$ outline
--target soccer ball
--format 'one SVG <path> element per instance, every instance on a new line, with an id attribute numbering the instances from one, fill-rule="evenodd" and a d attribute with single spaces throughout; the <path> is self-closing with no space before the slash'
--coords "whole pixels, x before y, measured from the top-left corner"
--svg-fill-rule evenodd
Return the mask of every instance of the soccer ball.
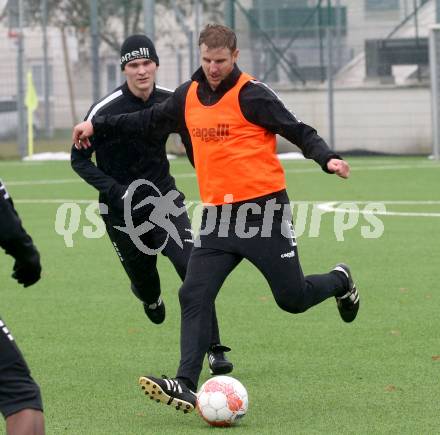
<path id="1" fill-rule="evenodd" d="M 231 426 L 246 414 L 248 407 L 248 395 L 246 389 L 237 379 L 227 376 L 217 376 L 210 379 L 203 384 L 197 394 L 197 409 L 202 418 L 208 423 L 213 426 Z"/>

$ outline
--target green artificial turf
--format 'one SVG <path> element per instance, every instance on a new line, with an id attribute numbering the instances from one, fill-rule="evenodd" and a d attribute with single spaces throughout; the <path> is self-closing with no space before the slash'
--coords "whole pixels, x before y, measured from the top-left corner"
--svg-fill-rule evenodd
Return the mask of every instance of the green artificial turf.
<path id="1" fill-rule="evenodd" d="M 312 203 L 307 205 L 309 213 L 297 240 L 304 274 L 326 272 L 341 260 L 350 264 L 361 295 L 361 308 L 354 324 L 345 324 L 340 320 L 334 300 L 329 300 L 301 315 L 292 315 L 278 309 L 263 277 L 248 262 L 242 262 L 225 283 L 217 300 L 217 310 L 223 342 L 234 350 L 228 355 L 235 366 L 233 374 L 247 387 L 250 405 L 248 413 L 238 426 L 230 429 L 212 429 L 195 414 L 185 415 L 151 401 L 140 393 L 136 379 L 144 374 L 173 376 L 178 365 L 180 314 L 177 295 L 180 280 L 166 258 L 160 258 L 159 267 L 167 315 L 165 323 L 159 326 L 150 323 L 129 288 L 128 280 L 106 235 L 93 239 L 83 237 L 83 227 L 93 225 L 85 218 L 86 200 L 97 200 L 96 192 L 73 173 L 68 162 L 0 162 L 0 176 L 5 182 L 27 229 L 41 252 L 44 271 L 41 282 L 25 290 L 9 278 L 13 260 L 3 255 L 0 262 L 0 312 L 23 351 L 43 393 L 47 433 L 57 435 L 197 434 L 230 431 L 234 434 L 439 434 L 440 358 L 439 321 L 440 294 L 438 282 L 440 250 L 440 164 L 423 158 L 349 158 L 353 174 L 348 181 L 324 174 L 312 161 L 284 161 L 291 200 L 317 202 L 387 201 L 386 208 L 389 212 L 431 213 L 431 216 L 378 215 L 384 229 L 382 237 L 366 239 L 362 235 L 362 226 L 372 229 L 366 215 L 359 215 L 356 225 L 342 234 L 345 241 L 338 241 L 335 232 L 335 213 L 325 213 L 320 220 L 318 238 L 310 234 Z M 72 237 L 73 247 L 68 248 L 55 228 L 56 211 L 63 202 L 79 202 L 81 213 L 78 230 Z M 199 200 L 192 167 L 183 159 L 172 161 L 171 170 L 188 200 Z M 201 382 L 210 376 L 205 365 Z M 363 211 L 365 202 L 357 205 Z"/>

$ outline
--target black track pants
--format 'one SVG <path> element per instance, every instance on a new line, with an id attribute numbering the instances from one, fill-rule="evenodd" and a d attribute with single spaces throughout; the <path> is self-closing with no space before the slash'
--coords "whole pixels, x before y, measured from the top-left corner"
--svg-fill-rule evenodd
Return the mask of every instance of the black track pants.
<path id="1" fill-rule="evenodd" d="M 115 228 L 115 226 L 125 226 L 124 220 L 113 218 L 109 216 L 103 216 L 107 232 L 123 266 L 131 282 L 133 291 L 138 298 L 144 302 L 150 304 L 156 302 L 161 292 L 160 280 L 157 268 L 157 256 L 144 252 L 138 248 L 129 235 Z M 185 278 L 188 262 L 193 245 L 191 225 L 187 214 L 185 213 L 177 217 L 170 216 L 171 221 L 177 229 L 183 248 L 178 245 L 172 237 L 167 237 L 167 232 L 163 229 L 156 226 L 140 237 L 140 241 L 143 245 L 151 250 L 159 249 L 161 254 L 168 257 L 181 279 Z"/>
<path id="2" fill-rule="evenodd" d="M 179 293 L 182 312 L 181 339 L 181 359 L 177 376 L 189 379 L 196 387 L 202 367 L 204 355 L 209 345 L 212 306 L 225 279 L 242 259 L 247 259 L 257 267 L 266 278 L 276 302 L 281 309 L 291 313 L 300 313 L 321 302 L 344 291 L 346 284 L 340 274 L 334 273 L 304 276 L 299 262 L 298 253 L 290 221 L 274 220 L 271 237 L 256 236 L 251 238 L 241 238 L 230 232 L 227 237 L 219 237 L 216 232 L 201 238 L 201 247 L 194 247 L 189 263 L 186 277 Z M 291 237 L 284 237 L 287 232 Z"/>
<path id="3" fill-rule="evenodd" d="M 157 255 L 150 255 L 141 251 L 132 240 L 129 235 L 115 228 L 115 226 L 126 226 L 122 219 L 104 215 L 103 217 L 109 237 L 130 280 L 133 293 L 143 302 L 150 304 L 156 302 L 161 292 L 160 279 L 157 267 Z M 185 279 L 188 263 L 193 245 L 191 224 L 187 212 L 177 217 L 171 216 L 169 218 L 176 228 L 183 245 L 182 249 L 170 236 L 161 252 L 165 256 L 170 260 L 181 279 Z M 168 234 L 164 229 L 156 227 L 140 237 L 142 243 L 150 249 L 157 249 L 165 243 Z M 220 337 L 216 314 L 214 305 L 210 318 L 210 344 L 220 343 Z M 183 206 L 183 197 L 177 199 L 176 203 L 179 207 Z"/>
<path id="4" fill-rule="evenodd" d="M 24 358 L 17 345 L 10 331 L 0 317 L 0 411 L 5 418 L 24 409 L 28 409 L 43 410 L 42 400 L 39 387 L 32 377 L 29 369 Z"/>

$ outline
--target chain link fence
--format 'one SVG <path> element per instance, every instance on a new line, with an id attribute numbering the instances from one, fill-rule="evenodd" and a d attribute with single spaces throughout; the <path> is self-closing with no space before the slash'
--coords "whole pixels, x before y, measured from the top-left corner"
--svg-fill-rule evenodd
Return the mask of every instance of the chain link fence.
<path id="1" fill-rule="evenodd" d="M 432 151 L 432 127 L 428 37 L 430 27 L 436 23 L 437 0 L 250 0 L 198 1 L 194 0 L 97 2 L 97 17 L 98 32 L 93 33 L 92 1 L 77 2 L 84 16 L 83 21 L 77 19 L 80 14 L 67 8 L 69 1 L 59 2 L 65 5 L 65 9 L 53 8 L 58 2 L 47 0 L 0 0 L 0 47 L 6 59 L 0 71 L 0 159 L 27 154 L 27 128 L 20 130 L 20 124 L 29 120 L 21 113 L 28 92 L 26 78 L 29 72 L 39 101 L 31 123 L 35 138 L 34 152 L 70 150 L 70 127 L 84 117 L 94 98 L 110 92 L 124 80 L 119 67 L 118 46 L 129 33 L 145 31 L 150 34 L 154 22 L 154 37 L 160 61 L 157 83 L 171 89 L 189 78 L 198 65 L 197 35 L 205 23 L 215 21 L 228 24 L 236 30 L 240 47 L 239 67 L 270 86 L 299 118 L 316 128 L 332 147 L 341 152 L 351 151 L 373 153 L 428 154 Z M 280 149 L 291 149 L 289 145 L 280 140 Z M 94 64 L 99 77 L 93 75 Z"/>

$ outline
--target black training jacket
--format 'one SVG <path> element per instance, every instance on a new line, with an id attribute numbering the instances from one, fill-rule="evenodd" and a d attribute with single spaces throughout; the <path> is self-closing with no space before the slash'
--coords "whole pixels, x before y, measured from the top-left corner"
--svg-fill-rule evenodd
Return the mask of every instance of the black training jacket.
<path id="1" fill-rule="evenodd" d="M 0 247 L 4 249 L 7 254 L 12 256 L 16 260 L 20 262 L 27 263 L 35 259 L 39 259 L 39 254 L 32 240 L 23 227 L 20 219 L 14 207 L 13 202 L 8 193 L 4 185 L 0 179 Z"/>
<path id="2" fill-rule="evenodd" d="M 151 182 L 164 194 L 171 190 L 176 188 L 174 179 L 170 174 L 170 169 L 166 154 L 165 145 L 169 134 L 177 130 L 169 128 L 171 124 L 167 123 L 150 130 L 148 136 L 138 133 L 116 132 L 110 128 L 103 128 L 91 138 L 92 147 L 86 150 L 79 150 L 72 146 L 71 155 L 71 164 L 74 170 L 88 183 L 99 191 L 99 201 L 108 205 L 110 212 L 118 214 L 123 213 L 118 203 L 127 186 L 136 179 L 145 179 Z M 146 102 L 135 96 L 125 83 L 93 105 L 92 105 L 85 119 L 92 119 L 99 115 L 115 115 L 136 112 L 167 100 L 173 93 L 169 90 L 156 86 Z M 96 157 L 96 164 L 91 160 L 94 152 Z M 143 193 L 148 194 L 154 192 L 147 192 L 143 185 Z"/>
<path id="3" fill-rule="evenodd" d="M 255 80 L 248 83 L 242 88 L 239 94 L 239 102 L 243 114 L 248 121 L 262 127 L 275 134 L 279 134 L 300 148 L 305 157 L 315 160 L 327 173 L 326 163 L 332 158 L 340 158 L 340 156 L 331 151 L 323 139 L 319 136 L 314 128 L 298 120 L 292 112 L 287 109 L 275 93 L 264 83 Z M 94 118 L 92 122 L 94 127 L 95 134 L 107 129 L 119 134 L 129 134 L 135 130 L 145 136 L 150 131 L 155 131 L 159 125 L 180 133 L 190 160 L 194 165 L 191 141 L 185 123 L 185 101 L 191 81 L 188 81 L 178 87 L 171 97 L 163 103 L 155 106 L 150 110 L 113 117 L 106 116 Z M 197 93 L 202 104 L 209 106 L 214 104 L 229 90 L 235 85 L 241 73 L 240 69 L 235 65 L 233 71 L 218 87 L 215 91 L 211 90 L 201 67 L 193 74 L 192 80 L 199 82 Z"/>

